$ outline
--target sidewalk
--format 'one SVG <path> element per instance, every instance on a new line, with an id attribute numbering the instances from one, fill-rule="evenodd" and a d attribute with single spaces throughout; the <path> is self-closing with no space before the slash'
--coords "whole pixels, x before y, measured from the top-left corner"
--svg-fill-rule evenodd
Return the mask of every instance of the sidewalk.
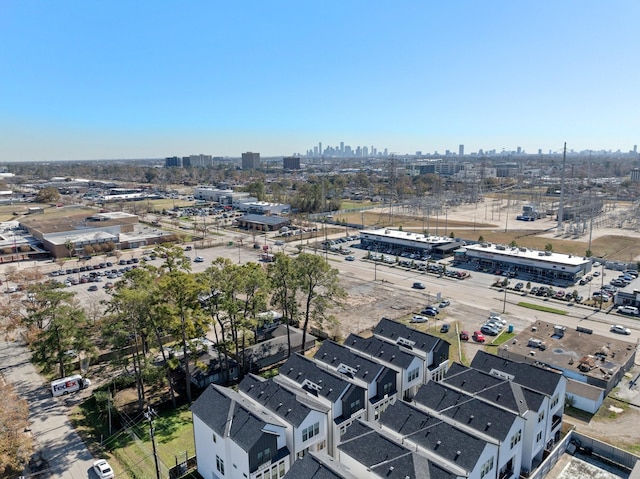
<path id="1" fill-rule="evenodd" d="M 19 396 L 27 400 L 29 407 L 29 416 L 31 430 L 34 440 L 34 454 L 41 452 L 42 457 L 48 461 L 51 475 L 46 477 L 66 479 L 95 478 L 94 474 L 90 471 L 94 459 L 72 426 L 67 416 L 67 409 L 64 399 L 52 397 L 49 389 L 29 360 L 30 353 L 21 343 L 0 341 L 0 374 L 15 387 Z"/>

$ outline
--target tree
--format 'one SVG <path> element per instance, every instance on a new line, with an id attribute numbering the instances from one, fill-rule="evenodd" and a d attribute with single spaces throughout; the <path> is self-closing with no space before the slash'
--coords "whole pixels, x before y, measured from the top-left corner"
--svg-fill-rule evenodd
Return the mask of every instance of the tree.
<path id="1" fill-rule="evenodd" d="M 30 457 L 33 448 L 31 435 L 24 432 L 29 427 L 28 416 L 28 405 L 26 399 L 20 398 L 11 384 L 5 384 L 0 377 L 0 385 L 2 385 L 3 399 L 0 403 L 0 445 L 0 477 L 17 477 L 21 472 Z"/>
<path id="2" fill-rule="evenodd" d="M 479 242 L 484 242 L 484 238 L 481 234 L 478 239 Z"/>
<path id="3" fill-rule="evenodd" d="M 283 253 L 276 253 L 274 262 L 270 263 L 268 267 L 268 274 L 273 290 L 273 294 L 271 300 L 271 304 L 281 308 L 283 316 L 286 322 L 287 334 L 287 357 L 291 352 L 290 327 L 291 321 L 298 317 L 298 305 L 296 299 L 299 284 L 291 257 Z"/>
<path id="4" fill-rule="evenodd" d="M 182 249 L 177 247 L 169 248 L 161 247 L 160 249 L 166 251 L 166 256 L 164 265 L 165 271 L 159 278 L 158 285 L 160 297 L 164 300 L 157 305 L 158 313 L 167 318 L 168 331 L 179 340 L 182 347 L 187 399 L 190 405 L 192 400 L 191 389 L 190 356 L 190 341 L 204 335 L 208 328 L 208 319 L 200 307 L 200 296 L 204 290 L 202 283 L 197 281 L 195 276 L 190 273 L 190 264 Z"/>
<path id="5" fill-rule="evenodd" d="M 67 239 L 64 244 L 65 244 L 65 248 L 66 248 L 69 254 L 69 257 L 70 259 L 74 251 L 75 247 L 74 243 L 71 240 Z"/>
<path id="6" fill-rule="evenodd" d="M 37 193 L 35 198 L 35 202 L 40 203 L 53 203 L 58 201 L 60 197 L 60 194 L 56 188 L 52 187 L 47 187 L 42 189 Z"/>
<path id="7" fill-rule="evenodd" d="M 545 251 L 547 251 L 552 252 L 553 250 L 553 245 L 551 243 L 547 243 L 545 246 Z"/>
<path id="8" fill-rule="evenodd" d="M 89 325 L 84 310 L 74 301 L 73 294 L 59 289 L 56 285 L 43 284 L 33 287 L 34 293 L 33 301 L 28 303 L 26 323 L 30 330 L 32 341 L 33 361 L 41 366 L 45 372 L 52 372 L 57 365 L 61 377 L 65 376 L 79 353 L 92 354 L 95 348 L 89 337 Z"/>
<path id="9" fill-rule="evenodd" d="M 301 313 L 303 320 L 302 350 L 304 351 L 307 331 L 311 320 L 321 326 L 324 320 L 331 319 L 326 316 L 328 307 L 347 294 L 339 284 L 338 270 L 331 267 L 324 258 L 306 253 L 302 253 L 293 259 L 299 290 L 302 297 L 302 308 Z"/>
<path id="10" fill-rule="evenodd" d="M 115 351 L 121 351 L 130 345 L 130 356 L 124 357 L 116 356 L 114 363 L 120 366 L 132 366 L 136 384 L 139 411 L 144 408 L 145 392 L 144 384 L 145 374 L 152 367 L 147 360 L 149 349 L 149 337 L 156 337 L 159 349 L 163 350 L 157 325 L 153 314 L 154 308 L 154 303 L 157 298 L 154 294 L 155 290 L 155 282 L 152 274 L 149 270 L 142 268 L 127 271 L 123 280 L 117 282 L 115 291 L 111 300 L 101 330 L 104 338 L 112 345 Z"/>

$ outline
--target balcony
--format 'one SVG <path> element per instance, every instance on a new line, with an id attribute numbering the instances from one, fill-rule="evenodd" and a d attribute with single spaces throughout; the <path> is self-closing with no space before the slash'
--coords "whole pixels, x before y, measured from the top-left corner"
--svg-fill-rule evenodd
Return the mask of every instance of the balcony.
<path id="1" fill-rule="evenodd" d="M 552 418 L 552 431 L 558 428 L 562 423 L 562 416 L 560 415 L 554 415 Z"/>
<path id="2" fill-rule="evenodd" d="M 514 473 L 514 470 L 511 468 L 509 468 L 499 473 L 498 479 L 507 479 L 512 477 Z"/>

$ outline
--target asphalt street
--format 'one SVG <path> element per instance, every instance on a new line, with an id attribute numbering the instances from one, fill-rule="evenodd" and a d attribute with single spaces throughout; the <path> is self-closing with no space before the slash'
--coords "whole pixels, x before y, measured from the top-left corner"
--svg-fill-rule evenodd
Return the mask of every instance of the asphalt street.
<path id="1" fill-rule="evenodd" d="M 48 385 L 43 380 L 29 360 L 30 354 L 24 346 L 17 342 L 0 341 L 0 370 L 6 381 L 14 385 L 19 395 L 27 400 L 29 405 L 29 416 L 31 433 L 34 437 L 36 450 L 42 452 L 42 457 L 49 462 L 51 478 L 69 479 L 92 478 L 96 477 L 91 469 L 94 458 L 73 428 L 67 416 L 68 412 L 66 401 L 76 399 L 75 395 L 64 397 L 53 398 Z M 87 390 L 75 394 L 87 394 Z"/>

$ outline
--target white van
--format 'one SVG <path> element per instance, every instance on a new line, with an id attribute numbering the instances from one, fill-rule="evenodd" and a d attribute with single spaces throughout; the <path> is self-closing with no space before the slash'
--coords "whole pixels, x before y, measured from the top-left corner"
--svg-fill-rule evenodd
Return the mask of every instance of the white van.
<path id="1" fill-rule="evenodd" d="M 83 378 L 81 375 L 77 374 L 71 376 L 55 380 L 51 382 L 51 391 L 53 396 L 55 397 L 68 394 L 85 388 L 91 385 L 90 379 Z"/>

